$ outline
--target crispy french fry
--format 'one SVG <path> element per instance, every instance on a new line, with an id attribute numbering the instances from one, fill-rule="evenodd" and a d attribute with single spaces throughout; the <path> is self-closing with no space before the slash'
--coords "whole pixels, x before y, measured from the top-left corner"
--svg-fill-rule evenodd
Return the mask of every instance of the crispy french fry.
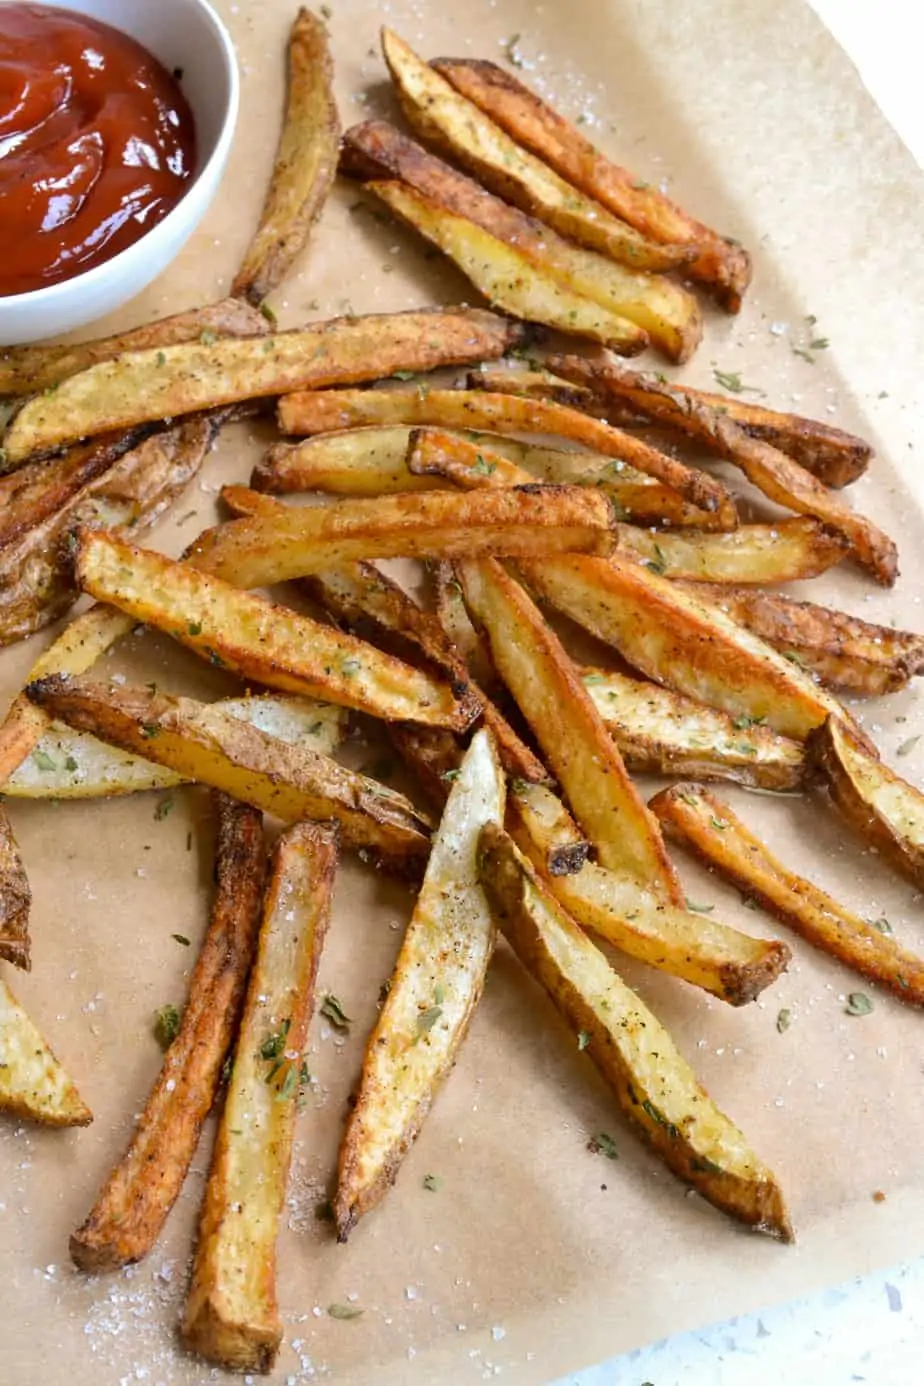
<path id="1" fill-rule="evenodd" d="M 924 887 L 924 795 L 878 759 L 874 753 L 860 745 L 842 719 L 832 715 L 811 737 L 808 744 L 809 757 L 817 766 L 835 804 L 866 847 L 873 847 L 920 889 Z"/>
<path id="2" fill-rule="evenodd" d="M 325 25 L 308 8 L 299 8 L 288 39 L 288 83 L 285 114 L 270 183 L 259 224 L 232 285 L 232 294 L 258 304 L 283 280 L 299 251 L 303 248 L 329 194 L 337 168 L 340 128 L 333 92 L 333 65 Z"/>
<path id="3" fill-rule="evenodd" d="M 0 1111 L 51 1126 L 82 1126 L 91 1123 L 93 1116 L 73 1082 L 54 1055 L 36 1025 L 15 998 L 4 981 L 0 977 Z"/>
<path id="4" fill-rule="evenodd" d="M 518 243 L 511 244 L 397 180 L 373 180 L 364 185 L 394 213 L 447 255 L 494 308 L 524 320 L 599 342 L 624 356 L 636 356 L 649 345 L 649 334 L 626 316 L 615 312 L 563 281 L 527 255 Z M 687 359 L 692 348 L 664 323 L 663 337 L 670 345 L 664 349 L 674 359 Z M 648 316 L 641 286 L 637 286 L 636 302 L 626 303 L 637 310 L 639 316 Z M 669 293 L 683 293 L 667 283 Z"/>
<path id="5" fill-rule="evenodd" d="M 2 442 L 8 463 L 15 464 L 35 453 L 42 454 L 78 438 L 226 404 L 295 390 L 377 379 L 400 369 L 427 370 L 440 365 L 462 365 L 496 357 L 523 338 L 522 326 L 480 310 L 462 308 L 340 318 L 308 328 L 278 333 L 262 340 L 219 340 L 132 351 L 99 363 L 64 380 L 53 394 L 34 397 L 12 418 Z"/>
<path id="6" fill-rule="evenodd" d="M 590 388 L 563 379 L 538 365 L 522 367 L 501 363 L 496 366 L 484 365 L 469 372 L 466 377 L 466 387 L 471 390 L 483 390 L 489 392 L 510 393 L 530 399 L 549 401 L 594 414 L 596 401 L 593 392 Z"/>
<path id="7" fill-rule="evenodd" d="M 205 1193 L 187 1303 L 181 1331 L 185 1345 L 209 1360 L 239 1371 L 271 1372 L 283 1337 L 275 1286 L 277 1229 L 286 1194 L 299 1090 L 305 1078 L 304 1053 L 313 1009 L 316 975 L 328 922 L 336 861 L 336 836 L 330 827 L 301 822 L 282 835 L 274 852 L 264 905 L 256 959 L 249 981 L 235 1057 Z"/>
<path id="8" fill-rule="evenodd" d="M 775 584 L 818 576 L 839 562 L 849 551 L 849 544 L 843 536 L 813 519 L 799 518 L 782 520 L 774 524 L 743 524 L 731 532 L 714 534 L 687 531 L 680 533 L 656 533 L 622 523 L 618 529 L 618 548 L 621 553 L 635 558 L 655 573 L 693 583 L 732 584 L 736 583 Z"/>
<path id="9" fill-rule="evenodd" d="M 542 786 L 517 786 L 508 803 L 508 831 L 545 879 L 552 895 L 574 920 L 625 953 L 738 1006 L 751 1002 L 782 973 L 791 959 L 790 949 L 782 942 L 753 938 L 712 918 L 667 904 L 637 880 L 610 871 L 593 862 L 579 862 L 573 871 L 554 870 L 555 857 L 581 847 L 580 833 L 560 802 Z"/>
<path id="10" fill-rule="evenodd" d="M 658 243 L 690 246 L 696 256 L 684 271 L 689 277 L 711 287 L 721 304 L 730 312 L 737 312 L 751 276 L 750 256 L 737 242 L 696 221 L 654 186 L 640 179 L 599 152 L 576 127 L 549 106 L 515 76 L 491 61 L 447 58 L 435 60 L 431 66 L 520 145 L 549 165 L 557 174 L 647 238 Z"/>
<path id="11" fill-rule="evenodd" d="M 603 865 L 641 879 L 667 899 L 679 904 L 684 896 L 655 824 L 627 773 L 617 749 L 566 651 L 521 586 L 493 559 L 463 561 L 457 567 L 467 607 L 488 638 L 494 663 L 530 726 L 577 819 Z"/>
<path id="12" fill-rule="evenodd" d="M 216 794 L 215 890 L 209 924 L 194 968 L 178 1034 L 170 1046 L 127 1150 L 109 1175 L 86 1219 L 70 1238 L 70 1256 L 81 1270 L 95 1272 L 114 1270 L 143 1258 L 152 1249 L 181 1188 L 220 1083 L 222 1067 L 235 1033 L 256 942 L 265 873 L 265 853 L 261 812 Z"/>
<path id="13" fill-rule="evenodd" d="M 818 886 L 786 868 L 727 806 L 695 783 L 680 783 L 656 795 L 650 802 L 670 838 L 690 850 L 807 941 L 870 980 L 888 988 L 899 999 L 911 1005 L 924 1005 L 924 959 L 906 950 L 891 937 L 852 913 Z"/>
<path id="14" fill-rule="evenodd" d="M 715 1206 L 742 1222 L 787 1242 L 793 1236 L 782 1192 L 773 1174 L 752 1151 L 741 1131 L 718 1109 L 675 1046 L 667 1030 L 614 971 L 606 959 L 559 906 L 507 834 L 492 824 L 481 831 L 478 856 L 481 879 L 500 928 L 527 970 L 544 989 L 613 1092 L 622 1111 L 668 1168 Z"/>
<path id="15" fill-rule="evenodd" d="M 724 401 L 715 405 L 655 376 L 644 375 L 644 388 L 631 388 L 631 405 L 660 421 L 673 422 L 685 432 L 740 469 L 750 482 L 773 502 L 801 514 L 814 517 L 847 539 L 853 556 L 881 585 L 892 586 L 898 573 L 896 544 L 871 521 L 848 507 L 811 472 L 780 449 L 744 430 L 724 407 Z M 549 363 L 552 370 L 583 384 L 594 384 L 605 399 L 611 396 L 624 404 L 627 399 L 624 369 L 612 360 L 602 363 L 586 363 L 582 358 L 554 356 Z"/>
<path id="16" fill-rule="evenodd" d="M 481 553 L 538 556 L 552 552 L 608 552 L 612 545 L 612 511 L 605 497 L 585 488 L 531 485 L 520 488 L 463 497 L 445 490 L 384 497 L 337 500 L 323 507 L 277 507 L 273 513 L 236 520 L 202 533 L 189 550 L 189 562 L 242 588 L 253 588 L 308 575 L 360 559 L 398 557 L 446 557 Z"/>
<path id="17" fill-rule="evenodd" d="M 56 675 L 28 685 L 27 694 L 59 720 L 172 769 L 185 778 L 214 787 L 291 823 L 306 818 L 338 820 L 345 845 L 372 850 L 397 865 L 415 865 L 428 851 L 427 823 L 405 797 L 312 751 L 306 744 L 289 745 L 210 705 L 130 686 L 101 683 L 87 678 Z"/>
<path id="18" fill-rule="evenodd" d="M 551 370 L 560 372 L 571 382 L 589 391 L 598 404 L 633 411 L 642 417 L 689 432 L 696 428 L 696 421 L 688 423 L 685 416 L 699 404 L 721 412 L 751 435 L 768 443 L 793 458 L 825 484 L 838 489 L 851 483 L 866 471 L 873 450 L 866 441 L 823 422 L 775 410 L 732 395 L 699 390 L 646 373 L 612 369 L 609 363 L 601 370 L 591 367 L 582 358 L 557 355 L 551 357 Z"/>
<path id="19" fill-rule="evenodd" d="M 566 406 L 509 395 L 475 391 L 402 389 L 367 391 L 294 392 L 280 399 L 278 410 L 280 429 L 287 434 L 307 434 L 366 425 L 421 425 L 452 429 L 548 435 L 582 444 L 600 454 L 624 462 L 673 488 L 688 503 L 714 515 L 723 528 L 734 529 L 738 516 L 726 487 L 705 473 L 685 465 L 632 436 Z"/>
<path id="20" fill-rule="evenodd" d="M 2 788 L 5 798 L 72 799 L 108 797 L 148 790 L 162 790 L 186 783 L 179 774 L 59 723 L 52 723 L 43 733 L 31 755 L 27 756 Z M 331 756 L 346 733 L 346 713 L 341 707 L 308 699 L 264 695 L 220 700 L 216 705 L 224 712 L 292 745 L 304 740 L 315 752 Z"/>
<path id="21" fill-rule="evenodd" d="M 112 359 L 126 352 L 222 337 L 264 336 L 270 329 L 267 320 L 249 305 L 234 298 L 227 298 L 216 303 L 164 318 L 115 336 L 62 346 L 44 344 L 0 349 L 0 395 L 27 395 L 53 388 L 62 380 L 99 362 Z"/>
<path id="22" fill-rule="evenodd" d="M 134 619 L 163 630 L 213 663 L 222 664 L 255 681 L 286 692 L 320 698 L 391 719 L 423 720 L 463 728 L 472 715 L 445 685 L 354 638 L 245 592 L 187 564 L 175 562 L 157 553 L 133 547 L 103 534 L 87 533 L 80 538 L 77 559 L 77 579 L 89 593 L 129 613 Z"/>
<path id="23" fill-rule="evenodd" d="M 894 692 L 907 685 L 911 677 L 924 671 L 924 636 L 864 621 L 838 610 L 790 598 L 778 593 L 727 587 L 698 586 L 694 594 L 717 605 L 734 620 L 808 670 L 826 686 L 874 696 Z"/>
<path id="24" fill-rule="evenodd" d="M 442 628 L 480 685 L 486 688 L 494 688 L 498 682 L 497 674 L 486 642 L 474 627 L 465 604 L 461 586 L 450 563 L 442 561 L 431 567 L 434 590 L 435 612 Z"/>
<path id="25" fill-rule="evenodd" d="M 340 1149 L 338 1181 L 333 1208 L 339 1239 L 344 1242 L 359 1218 L 378 1202 L 395 1179 L 403 1157 L 416 1138 L 441 1085 L 455 1061 L 480 997 L 495 941 L 495 929 L 477 873 L 476 854 L 478 836 L 485 823 L 503 822 L 506 785 L 489 732 L 481 731 L 475 735 L 452 787 L 433 845 L 422 886 L 396 964 L 389 991 L 367 1045 L 359 1093 Z"/>
<path id="26" fill-rule="evenodd" d="M 62 509 L 82 490 L 110 469 L 120 456 L 141 441 L 143 428 L 103 435 L 87 442 L 74 444 L 59 457 L 48 461 L 27 464 L 0 478 L 0 553 Z"/>
<path id="27" fill-rule="evenodd" d="M 745 786 L 784 791 L 800 787 L 805 775 L 805 749 L 800 743 L 780 735 L 748 716 L 735 717 L 663 687 L 610 671 L 588 667 L 583 672 L 583 683 L 611 733 L 629 770 L 642 773 L 691 776 L 708 780 L 728 780 Z"/>
<path id="28" fill-rule="evenodd" d="M 25 971 L 31 968 L 29 924 L 29 916 L 32 898 L 29 883 L 11 825 L 4 810 L 0 809 L 0 957 Z"/>

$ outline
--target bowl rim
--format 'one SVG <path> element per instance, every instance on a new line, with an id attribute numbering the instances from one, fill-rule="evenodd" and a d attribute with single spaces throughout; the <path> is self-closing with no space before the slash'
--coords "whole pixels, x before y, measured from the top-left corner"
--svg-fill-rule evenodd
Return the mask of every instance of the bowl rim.
<path id="1" fill-rule="evenodd" d="M 94 288 L 158 233 L 176 224 L 189 198 L 214 166 L 223 164 L 229 152 L 234 135 L 239 112 L 240 94 L 240 78 L 235 47 L 229 31 L 209 0 L 185 0 L 203 13 L 217 39 L 228 83 L 228 98 L 220 129 L 209 157 L 197 170 L 178 201 L 164 217 L 133 243 L 99 264 L 51 285 L 18 293 L 0 296 L 0 317 L 6 304 L 18 310 L 53 306 L 57 299 L 63 299 L 79 285 L 81 289 Z"/>

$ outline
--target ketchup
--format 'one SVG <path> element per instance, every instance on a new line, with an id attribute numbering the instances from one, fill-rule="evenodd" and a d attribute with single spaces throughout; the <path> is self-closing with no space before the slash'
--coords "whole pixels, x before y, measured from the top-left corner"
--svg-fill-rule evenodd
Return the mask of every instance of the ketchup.
<path id="1" fill-rule="evenodd" d="M 0 295 L 15 295 L 66 280 L 111 258 L 151 230 L 182 197 L 194 169 L 195 131 L 192 114 L 176 80 L 135 40 L 107 25 L 72 11 L 38 4 L 0 3 Z"/>

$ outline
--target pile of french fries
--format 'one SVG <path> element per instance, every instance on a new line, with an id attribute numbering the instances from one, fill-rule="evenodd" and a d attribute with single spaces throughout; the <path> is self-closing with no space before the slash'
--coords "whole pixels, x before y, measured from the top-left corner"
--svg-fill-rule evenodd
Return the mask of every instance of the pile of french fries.
<path id="1" fill-rule="evenodd" d="M 231 1059 L 182 1330 L 191 1350 L 234 1369 L 270 1371 L 281 1343 L 274 1256 L 338 853 L 347 851 L 418 882 L 417 900 L 372 1034 L 340 1152 L 332 1210 L 341 1241 L 386 1193 L 460 1052 L 500 935 L 546 992 L 632 1127 L 677 1176 L 738 1221 L 787 1241 L 793 1236 L 781 1184 L 704 1090 L 664 1027 L 613 967 L 626 954 L 738 1007 L 756 999 L 789 964 L 790 943 L 758 938 L 688 907 L 668 843 L 690 849 L 795 933 L 910 1005 L 924 1005 L 924 961 L 781 863 L 707 784 L 793 792 L 820 781 L 846 823 L 919 887 L 924 886 L 924 796 L 890 769 L 836 694 L 891 693 L 924 668 L 924 638 L 781 594 L 776 587 L 852 560 L 882 585 L 897 578 L 896 545 L 837 494 L 868 467 L 870 447 L 837 428 L 630 369 L 610 354 L 563 354 L 522 319 L 630 353 L 652 342 L 675 362 L 687 359 L 702 329 L 685 277 L 735 312 L 751 275 L 748 255 L 595 151 L 575 128 L 495 64 L 464 59 L 426 63 L 386 29 L 384 55 L 412 131 L 465 173 L 382 121 L 339 133 L 324 25 L 301 10 L 291 32 L 286 116 L 264 215 L 227 301 L 101 341 L 0 353 L 0 387 L 20 401 L 5 430 L 0 488 L 0 639 L 8 643 L 54 620 L 82 593 L 96 600 L 44 650 L 0 729 L 0 778 L 6 798 L 95 798 L 195 783 L 212 787 L 218 827 L 212 917 L 162 1067 L 130 1144 L 70 1244 L 82 1269 L 111 1271 L 149 1253 L 175 1201 Z M 302 250 L 331 186 L 340 166 L 450 256 L 505 316 L 469 307 L 345 318 L 280 332 L 256 309 Z M 274 404 L 280 434 L 245 484 L 224 488 L 230 519 L 200 534 L 177 561 L 136 543 L 200 467 L 217 434 L 244 414 Z M 92 1115 L 38 1030 L 0 979 L 0 1108 L 54 1125 L 86 1124 Z M 243 695 L 210 703 L 93 677 L 95 662 L 140 623 L 240 678 Z M 428 800 L 424 805 L 335 759 L 355 713 L 377 719 Z M 30 888 L 8 819 L 0 816 L 0 959 L 28 969 Z M 703 450 L 733 464 L 784 516 L 744 524 L 732 491 L 701 464 Z M 610 665 L 578 663 L 549 612 L 566 617 L 613 652 Z M 424 606 L 376 564 L 396 557 L 425 563 L 431 600 Z M 299 611 L 256 592 L 279 583 L 298 589 Z M 646 804 L 633 777 L 640 772 L 671 781 Z M 641 436 L 652 424 L 672 437 L 667 451 Z M 268 855 L 262 815 L 283 828 Z"/>

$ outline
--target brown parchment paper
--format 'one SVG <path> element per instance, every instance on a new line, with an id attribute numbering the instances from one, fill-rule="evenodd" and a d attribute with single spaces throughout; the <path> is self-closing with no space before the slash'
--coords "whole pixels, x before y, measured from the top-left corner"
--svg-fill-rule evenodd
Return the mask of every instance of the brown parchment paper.
<path id="1" fill-rule="evenodd" d="M 355 1022 L 345 1041 L 316 1019 L 308 1061 L 318 1081 L 301 1121 L 279 1254 L 279 1289 L 288 1334 L 276 1377 L 294 1385 L 324 1374 L 341 1383 L 465 1382 L 500 1373 L 504 1381 L 531 1383 L 681 1329 L 754 1308 L 920 1251 L 924 1221 L 921 1017 L 880 994 L 865 1019 L 844 1014 L 844 994 L 861 983 L 794 939 L 794 967 L 756 1006 L 736 1012 L 675 981 L 627 964 L 624 970 L 669 1026 L 720 1104 L 735 1117 L 786 1185 L 799 1239 L 791 1249 L 739 1231 L 676 1183 L 634 1139 L 541 996 L 502 949 L 462 1056 L 389 1198 L 340 1248 L 314 1213 L 331 1180 L 339 1135 L 381 982 L 388 974 L 412 901 L 409 892 L 349 860 L 342 867 L 319 987 L 336 993 Z M 382 16 L 425 53 L 499 56 L 514 34 L 530 79 L 588 125 L 598 143 L 755 252 L 755 283 L 737 320 L 708 311 L 705 343 L 684 378 L 711 384 L 713 367 L 736 372 L 770 399 L 873 436 L 879 456 L 852 496 L 901 540 L 903 578 L 886 594 L 843 567 L 811 587 L 813 594 L 875 619 L 921 627 L 922 527 L 919 463 L 924 337 L 921 175 L 871 102 L 844 56 L 801 0 L 655 0 L 633 3 L 395 0 L 378 14 L 358 0 L 334 0 L 331 22 L 343 123 L 391 106 L 375 41 Z M 209 1132 L 161 1242 L 147 1263 L 127 1273 L 87 1281 L 69 1268 L 66 1241 L 125 1142 L 160 1062 L 150 1025 L 156 1006 L 182 1000 L 193 954 L 170 935 L 200 938 L 208 909 L 211 841 L 204 795 L 185 789 L 159 822 L 154 796 L 87 805 L 9 805 L 34 889 L 34 970 L 28 978 L 3 970 L 77 1079 L 97 1118 L 84 1132 L 43 1132 L 5 1120 L 0 1127 L 0 1379 L 15 1385 L 191 1386 L 223 1375 L 178 1353 L 173 1336 L 209 1153 Z M 226 292 L 261 202 L 278 129 L 283 42 L 294 7 L 278 0 L 218 0 L 240 52 L 244 106 L 226 181 L 200 232 L 155 286 L 103 327 L 115 330 Z M 310 249 L 276 301 L 282 323 L 472 297 L 464 282 L 407 232 L 354 209 L 356 191 L 337 186 Z M 790 863 L 924 949 L 920 899 L 851 838 L 820 802 L 729 792 L 728 797 Z M 227 429 L 201 477 L 149 542 L 175 553 L 215 514 L 214 494 L 222 480 L 245 480 L 270 427 Z M 173 688 L 217 692 L 222 681 L 170 644 L 148 636 L 125 645 L 105 666 Z M 861 710 L 886 754 L 924 729 L 924 710 L 916 689 Z M 684 858 L 689 895 L 749 930 L 774 932 L 770 922 Z M 0 654 L 0 694 L 12 695 L 46 636 Z M 618 1163 L 586 1151 L 588 1135 L 605 1130 L 618 1144 Z M 924 740 L 897 764 L 911 779 L 924 780 Z M 353 1302 L 365 1312 L 349 1323 L 326 1317 L 330 1302 Z M 830 340 L 811 365 L 792 351 L 820 335 Z M 794 1015 L 785 1035 L 774 1024 L 783 1005 Z M 443 1180 L 437 1193 L 422 1187 L 428 1172 Z"/>

